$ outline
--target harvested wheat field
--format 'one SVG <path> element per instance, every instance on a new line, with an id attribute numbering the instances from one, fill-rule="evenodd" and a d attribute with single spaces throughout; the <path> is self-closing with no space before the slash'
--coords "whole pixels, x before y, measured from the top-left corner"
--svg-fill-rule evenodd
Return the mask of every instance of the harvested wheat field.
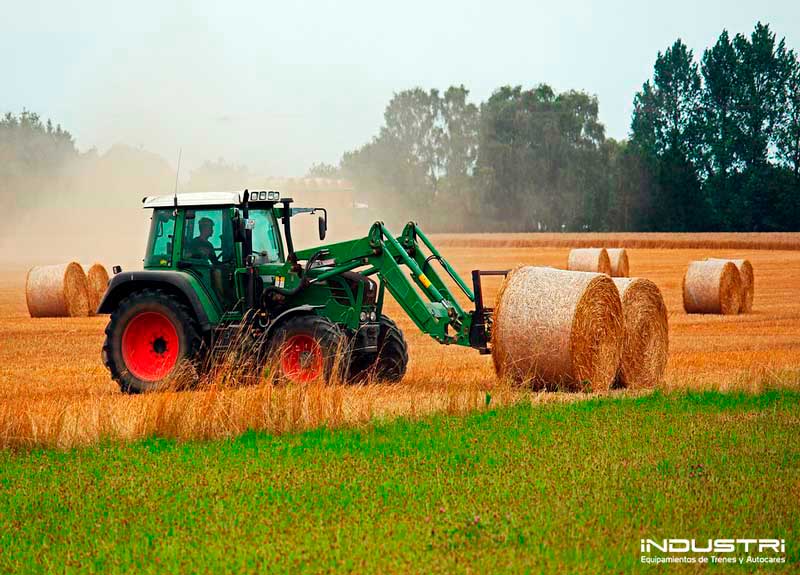
<path id="1" fill-rule="evenodd" d="M 216 387 L 205 391 L 158 393 L 141 396 L 124 396 L 110 379 L 99 358 L 107 317 L 30 319 L 25 300 L 25 268 L 0 273 L 0 446 L 46 445 L 65 446 L 92 443 L 102 439 L 132 439 L 155 434 L 185 439 L 236 435 L 250 428 L 280 432 L 325 424 L 333 426 L 398 415 L 420 415 L 434 411 L 457 413 L 520 401 L 574 401 L 587 395 L 535 392 L 498 382 L 491 358 L 465 348 L 442 346 L 417 331 L 392 300 L 387 305 L 386 313 L 397 321 L 408 339 L 411 359 L 406 377 L 400 385 L 331 386 L 297 389 L 262 386 L 229 389 Z M 685 388 L 758 390 L 767 385 L 800 388 L 800 251 L 718 247 L 721 243 L 738 241 L 721 237 L 712 249 L 656 249 L 628 248 L 631 276 L 649 278 L 661 289 L 669 312 L 670 354 L 664 381 L 665 389 Z M 754 267 L 759 287 L 751 314 L 730 316 L 688 315 L 682 309 L 682 278 L 688 262 L 709 257 L 748 258 Z M 502 269 L 522 264 L 564 267 L 569 247 L 479 247 L 492 237 L 477 236 L 467 244 L 441 248 L 444 254 L 465 278 L 473 268 Z M 486 305 L 493 303 L 500 278 L 484 279 Z M 800 245 L 800 234 L 780 238 L 786 245 Z M 611 394 L 639 393 L 622 390 Z M 769 234 L 764 241 L 776 241 Z M 630 242 L 639 241 L 634 233 Z"/>

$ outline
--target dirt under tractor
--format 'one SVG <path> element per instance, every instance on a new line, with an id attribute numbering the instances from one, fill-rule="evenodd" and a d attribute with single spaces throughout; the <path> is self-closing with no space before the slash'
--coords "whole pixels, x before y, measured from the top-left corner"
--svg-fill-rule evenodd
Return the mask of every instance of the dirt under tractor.
<path id="1" fill-rule="evenodd" d="M 330 377 L 334 362 L 345 359 L 345 380 L 359 380 L 368 376 L 383 381 L 400 381 L 406 372 L 408 353 L 405 338 L 395 322 L 384 314 L 385 292 L 389 292 L 418 328 L 442 344 L 468 346 L 489 354 L 492 309 L 483 306 L 481 284 L 482 275 L 504 275 L 506 271 L 472 271 L 472 290 L 413 221 L 407 224 L 399 237 L 393 236 L 381 221 L 373 223 L 366 237 L 296 251 L 292 239 L 292 218 L 302 214 L 317 214 L 319 238 L 324 241 L 328 225 L 326 208 L 292 207 L 292 198 L 281 198 L 277 191 L 188 194 L 143 198 L 144 209 L 153 209 L 143 271 L 123 271 L 117 267 L 97 312 L 111 314 L 102 353 L 104 362 L 123 392 L 136 393 L 158 388 L 173 375 L 180 364 L 198 364 L 245 333 L 259 347 L 259 357 L 274 357 L 272 372 L 279 380 L 301 383 Z M 464 310 L 434 267 L 433 262 L 474 305 L 474 310 Z"/>

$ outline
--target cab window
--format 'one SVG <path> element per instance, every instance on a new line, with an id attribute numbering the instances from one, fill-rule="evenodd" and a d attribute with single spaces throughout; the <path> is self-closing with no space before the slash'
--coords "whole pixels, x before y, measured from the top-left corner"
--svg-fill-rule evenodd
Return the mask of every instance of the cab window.
<path id="1" fill-rule="evenodd" d="M 172 263 L 172 254 L 173 240 L 175 228 L 175 217 L 172 209 L 158 209 L 153 212 L 151 219 L 151 226 L 145 260 L 145 267 L 170 267 Z"/>
<path id="2" fill-rule="evenodd" d="M 183 260 L 213 265 L 217 265 L 231 259 L 233 246 L 232 231 L 229 220 L 224 217 L 224 209 L 200 209 L 186 212 L 181 256 Z"/>
<path id="3" fill-rule="evenodd" d="M 257 265 L 262 264 L 278 263 L 283 261 L 282 248 L 277 221 L 271 209 L 257 209 L 249 211 L 249 218 L 254 221 L 254 226 L 252 232 L 253 253 L 255 257 L 255 262 Z"/>

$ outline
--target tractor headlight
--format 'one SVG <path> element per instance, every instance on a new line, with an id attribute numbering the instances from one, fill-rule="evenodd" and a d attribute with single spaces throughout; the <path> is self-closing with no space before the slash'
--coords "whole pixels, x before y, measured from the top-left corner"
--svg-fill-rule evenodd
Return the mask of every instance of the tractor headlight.
<path id="1" fill-rule="evenodd" d="M 377 320 L 377 316 L 376 312 L 372 311 L 371 313 L 370 311 L 369 317 L 370 321 L 374 322 Z"/>
<path id="2" fill-rule="evenodd" d="M 270 200 L 274 200 L 276 201 L 280 199 L 280 195 L 279 192 L 275 191 L 269 191 L 268 194 L 268 199 Z"/>
<path id="3" fill-rule="evenodd" d="M 264 201 L 262 200 L 267 200 L 267 193 L 264 191 L 262 191 L 258 193 L 258 199 Z"/>
<path id="4" fill-rule="evenodd" d="M 367 321 L 367 317 L 368 317 L 366 312 L 362 311 L 360 314 L 360 320 L 362 323 Z"/>

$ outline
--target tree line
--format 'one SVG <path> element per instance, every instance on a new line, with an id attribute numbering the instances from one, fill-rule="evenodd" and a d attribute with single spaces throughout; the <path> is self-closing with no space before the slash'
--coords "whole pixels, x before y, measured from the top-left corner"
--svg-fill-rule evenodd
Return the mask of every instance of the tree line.
<path id="1" fill-rule="evenodd" d="M 758 23 L 749 35 L 723 33 L 699 58 L 679 39 L 656 57 L 653 73 L 633 99 L 634 108 L 628 138 L 619 141 L 606 137 L 595 96 L 579 90 L 558 92 L 548 85 L 498 87 L 485 102 L 473 103 L 465 86 L 453 86 L 444 91 L 416 88 L 396 93 L 386 107 L 382 126 L 369 142 L 343 155 L 338 165 L 314 164 L 308 176 L 349 178 L 374 209 L 374 217 L 396 224 L 412 218 L 434 231 L 760 231 L 800 229 L 800 60 L 765 24 Z M 71 133 L 30 111 L 0 116 L 0 209 L 30 207 L 41 197 L 30 190 L 56 190 L 65 202 L 91 188 L 91 201 L 114 202 L 113 194 L 170 193 L 175 172 L 163 158 L 128 146 L 115 146 L 101 156 L 94 150 L 78 152 Z M 252 178 L 247 167 L 219 161 L 206 163 L 191 172 L 185 188 L 195 191 L 240 187 Z"/>
<path id="2" fill-rule="evenodd" d="M 544 83 L 528 89 L 503 85 L 480 105 L 469 102 L 469 91 L 462 85 L 443 91 L 416 88 L 396 93 L 385 109 L 383 126 L 369 143 L 344 154 L 338 166 L 315 164 L 308 175 L 348 177 L 376 205 L 398 219 L 412 218 L 440 231 L 749 231 L 796 230 L 800 224 L 800 64 L 797 55 L 765 25 L 758 23 L 750 35 L 723 33 L 698 61 L 680 38 L 656 58 L 653 75 L 636 95 L 628 140 L 607 139 L 595 96 L 576 90 L 559 93 Z"/>

